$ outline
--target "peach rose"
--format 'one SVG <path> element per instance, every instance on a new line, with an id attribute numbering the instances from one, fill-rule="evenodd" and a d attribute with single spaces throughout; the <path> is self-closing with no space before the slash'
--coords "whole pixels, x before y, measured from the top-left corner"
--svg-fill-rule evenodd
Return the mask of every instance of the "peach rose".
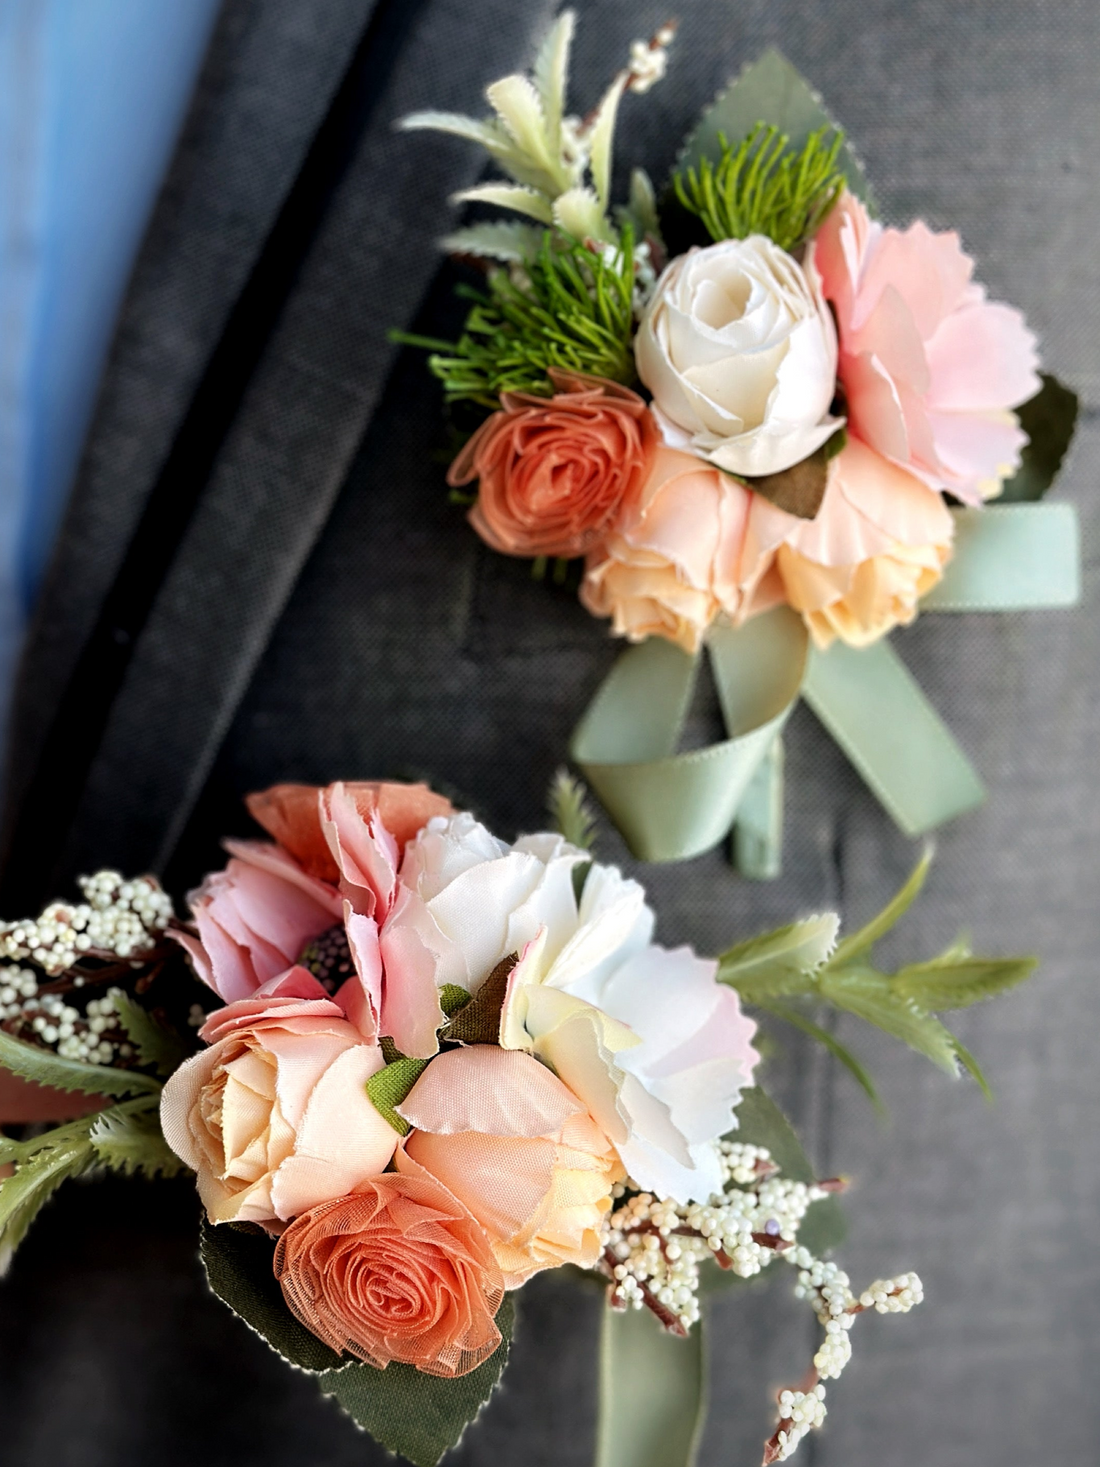
<path id="1" fill-rule="evenodd" d="M 502 408 L 484 423 L 457 456 L 448 473 L 448 483 L 457 486 L 479 479 L 478 498 L 469 519 L 480 537 L 493 548 L 508 555 L 574 557 L 582 555 L 604 535 L 623 507 L 635 501 L 658 439 L 657 427 L 642 398 L 627 388 L 607 380 L 556 370 L 549 372 L 556 391 L 550 399 L 522 393 L 502 393 Z"/>
<path id="2" fill-rule="evenodd" d="M 604 544 L 590 554 L 581 591 L 582 603 L 596 616 L 611 616 L 613 632 L 639 642 L 652 635 L 663 636 L 694 653 L 709 625 L 720 612 L 735 616 L 741 604 L 742 551 L 753 495 L 742 484 L 694 455 L 662 446 L 657 451 L 635 508 L 625 512 Z"/>
<path id="3" fill-rule="evenodd" d="M 912 622 L 920 599 L 939 579 L 951 552 L 954 524 L 940 493 L 931 490 L 922 480 L 853 438 L 830 463 L 828 482 L 820 510 L 813 520 L 799 519 L 755 495 L 746 540 L 745 564 L 756 566 L 755 574 L 746 576 L 745 616 L 785 601 L 802 614 L 817 646 L 825 648 L 837 637 L 852 646 L 867 646 L 895 626 Z"/>
<path id="4" fill-rule="evenodd" d="M 367 1178 L 349 1195 L 321 1204 L 298 1218 L 279 1239 L 273 1264 L 288 1307 L 307 1328 L 337 1352 L 348 1352 L 380 1369 L 397 1360 L 432 1375 L 454 1378 L 471 1372 L 496 1350 L 502 1337 L 493 1320 L 505 1292 L 488 1241 L 475 1221 L 442 1184 L 398 1156 L 399 1171 Z"/>
<path id="5" fill-rule="evenodd" d="M 1021 447 L 1027 440 L 1011 410 L 1038 392 L 1036 341 L 1018 310 L 986 299 L 984 288 L 972 280 L 973 262 L 962 250 L 957 233 L 935 233 L 919 220 L 903 232 L 871 221 L 859 200 L 845 193 L 823 224 L 807 253 L 807 263 L 820 274 L 823 292 L 836 311 L 840 343 L 838 376 L 845 393 L 849 430 L 878 453 L 905 467 L 936 490 L 945 490 L 974 505 L 999 493 L 1001 481 L 1018 467 Z"/>
<path id="6" fill-rule="evenodd" d="M 601 1221 L 610 1208 L 612 1184 L 626 1176 L 613 1146 L 577 1098 L 546 1067 L 527 1054 L 484 1044 L 443 1053 L 427 1067 L 398 1110 L 416 1128 L 405 1143 L 406 1154 L 437 1178 L 464 1204 L 488 1235 L 507 1289 L 516 1288 L 537 1271 L 570 1263 L 590 1269 L 599 1258 Z"/>
<path id="7" fill-rule="evenodd" d="M 385 1063 L 379 1045 L 368 1043 L 307 971 L 297 967 L 261 988 L 251 997 L 214 1012 L 199 1034 L 211 1047 L 188 1060 L 166 1081 L 161 1100 L 161 1126 L 170 1148 L 196 1172 L 200 1197 L 212 1222 L 251 1221 L 273 1228 L 323 1201 L 346 1194 L 360 1182 L 384 1169 L 395 1150 L 396 1133 L 368 1099 L 364 1082 Z"/>

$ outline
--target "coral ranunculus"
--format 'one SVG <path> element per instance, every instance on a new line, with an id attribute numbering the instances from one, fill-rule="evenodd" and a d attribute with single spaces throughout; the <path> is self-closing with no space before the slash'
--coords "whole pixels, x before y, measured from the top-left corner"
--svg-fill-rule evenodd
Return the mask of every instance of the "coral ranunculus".
<path id="1" fill-rule="evenodd" d="M 386 1166 L 395 1148 L 397 1135 L 368 1098 L 364 1084 L 385 1063 L 379 1046 L 368 1043 L 307 971 L 296 967 L 252 996 L 213 1013 L 199 1034 L 210 1046 L 184 1063 L 166 1082 L 161 1099 L 161 1124 L 165 1139 L 178 1156 L 196 1171 L 199 1194 L 212 1222 L 247 1221 L 276 1226 L 323 1200 L 341 1196 Z"/>
<path id="2" fill-rule="evenodd" d="M 610 1142 L 578 1100 L 546 1067 L 525 1053 L 479 1044 L 440 1055 L 420 1077 L 398 1110 L 416 1128 L 405 1143 L 406 1153 L 442 1182 L 462 1201 L 488 1234 L 507 1288 L 515 1288 L 541 1269 L 569 1264 L 591 1269 L 600 1255 L 600 1224 L 611 1206 L 611 1188 L 626 1175 Z"/>
<path id="3" fill-rule="evenodd" d="M 945 490 L 974 505 L 999 493 L 1001 481 L 1015 471 L 1025 437 L 1012 410 L 1040 390 L 1035 338 L 1017 309 L 987 299 L 984 288 L 972 280 L 973 265 L 954 232 L 936 233 L 919 220 L 903 232 L 871 222 L 861 201 L 846 193 L 828 216 L 808 251 L 808 265 L 820 274 L 823 293 L 836 310 L 840 344 L 838 367 L 851 432 L 880 454 L 911 470 L 936 490 Z"/>
<path id="4" fill-rule="evenodd" d="M 636 498 L 658 440 L 657 426 L 643 400 L 633 391 L 614 382 L 553 370 L 549 373 L 557 391 L 549 398 L 506 392 L 501 395 L 502 408 L 482 425 L 458 455 L 447 476 L 452 487 L 479 479 L 478 499 L 469 517 L 482 540 L 503 554 L 573 558 L 582 555 L 605 534 L 621 509 Z"/>
<path id="5" fill-rule="evenodd" d="M 658 634 L 692 652 L 700 646 L 706 629 L 720 612 L 735 617 L 741 605 L 742 553 L 753 495 L 739 482 L 694 455 L 662 446 L 658 450 L 636 506 L 625 512 L 605 542 L 590 554 L 581 593 L 582 603 L 596 616 L 611 616 L 613 632 L 635 642 Z"/>
<path id="6" fill-rule="evenodd" d="M 494 1320 L 505 1290 L 487 1238 L 473 1218 L 441 1183 L 398 1154 L 398 1172 L 378 1175 L 363 1182 L 353 1194 L 324 1203 L 299 1216 L 280 1238 L 275 1255 L 275 1271 L 288 1306 L 307 1328 L 337 1352 L 349 1352 L 380 1369 L 397 1360 L 432 1375 L 454 1378 L 469 1373 L 496 1350 L 502 1338 Z"/>

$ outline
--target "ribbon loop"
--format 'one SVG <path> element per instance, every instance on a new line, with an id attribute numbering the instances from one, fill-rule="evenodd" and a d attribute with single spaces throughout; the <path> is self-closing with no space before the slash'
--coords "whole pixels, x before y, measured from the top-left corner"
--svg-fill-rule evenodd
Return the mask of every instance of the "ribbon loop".
<path id="1" fill-rule="evenodd" d="M 664 1332 L 648 1310 L 629 1309 L 620 1313 L 603 1308 L 600 1347 L 600 1386 L 595 1467 L 693 1467 L 706 1415 L 706 1386 L 704 1322 L 701 1318 L 684 1340 Z"/>
<path id="2" fill-rule="evenodd" d="M 625 653 L 612 668 L 574 733 L 570 754 L 622 833 L 635 857 L 649 861 L 672 861 L 696 856 L 721 841 L 731 828 L 744 793 L 796 701 L 806 665 L 808 639 L 801 620 L 787 608 L 777 608 L 741 628 L 715 627 L 707 647 L 730 739 L 703 748 L 675 754 L 693 689 L 699 661 L 661 639 L 652 638 Z"/>

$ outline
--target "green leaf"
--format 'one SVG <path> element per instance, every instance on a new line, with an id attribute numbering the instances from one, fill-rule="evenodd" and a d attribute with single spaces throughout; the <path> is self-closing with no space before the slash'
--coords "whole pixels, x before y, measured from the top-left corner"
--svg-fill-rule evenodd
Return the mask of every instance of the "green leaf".
<path id="1" fill-rule="evenodd" d="M 889 977 L 868 968 L 849 968 L 835 973 L 827 969 L 820 978 L 821 993 L 828 1001 L 881 1029 L 927 1057 L 952 1076 L 957 1075 L 956 1042 L 941 1021 L 891 992 Z"/>
<path id="2" fill-rule="evenodd" d="M 160 1083 L 152 1077 L 135 1071 L 126 1071 L 63 1058 L 52 1051 L 28 1044 L 0 1029 L 0 1066 L 34 1083 L 66 1092 L 79 1092 L 91 1095 L 104 1095 L 116 1098 L 145 1093 L 159 1093 Z"/>
<path id="3" fill-rule="evenodd" d="M 868 1096 L 880 1115 L 885 1116 L 885 1110 L 868 1071 L 850 1050 L 829 1031 L 818 1025 L 797 1010 L 778 1003 L 767 1003 L 757 1000 L 757 1006 L 797 1028 L 819 1042 L 845 1067 Z"/>
<path id="4" fill-rule="evenodd" d="M 865 956 L 879 939 L 895 925 L 909 908 L 924 885 L 932 859 L 932 847 L 928 845 L 909 878 L 882 910 L 863 927 L 840 943 L 826 966 L 830 969 L 836 969 Z"/>
<path id="5" fill-rule="evenodd" d="M 0 1274 L 5 1270 L 15 1249 L 19 1246 L 40 1210 L 63 1182 L 84 1172 L 96 1163 L 96 1155 L 88 1134 L 92 1118 L 88 1117 L 56 1128 L 28 1142 L 21 1143 L 7 1142 L 1 1159 L 14 1161 L 16 1169 L 12 1175 L 0 1182 Z"/>
<path id="6" fill-rule="evenodd" d="M 265 1340 L 271 1348 L 291 1364 L 303 1370 L 318 1374 L 339 1368 L 345 1357 L 338 1355 L 300 1323 L 284 1301 L 281 1288 L 273 1273 L 274 1240 L 261 1231 L 246 1231 L 229 1224 L 211 1225 L 205 1218 L 200 1225 L 200 1255 L 211 1290 L 247 1325 Z"/>
<path id="7" fill-rule="evenodd" d="M 471 994 L 465 989 L 458 985 L 448 983 L 443 985 L 439 992 L 439 1002 L 444 1014 L 450 1017 L 471 1001 Z"/>
<path id="8" fill-rule="evenodd" d="M 970 956 L 963 958 L 937 958 L 925 963 L 909 965 L 899 970 L 890 981 L 892 989 L 902 998 L 911 1000 L 924 1010 L 935 1011 L 964 1008 L 1008 990 L 1027 979 L 1037 967 L 1037 958 L 986 959 Z"/>
<path id="9" fill-rule="evenodd" d="M 98 1114 L 89 1132 L 98 1161 L 114 1170 L 129 1174 L 141 1174 L 151 1179 L 157 1176 L 172 1176 L 189 1169 L 167 1144 L 161 1132 L 158 1106 L 151 1100 L 111 1108 Z"/>
<path id="10" fill-rule="evenodd" d="M 324 1373 L 320 1378 L 321 1389 L 335 1398 L 345 1411 L 379 1443 L 420 1467 L 433 1467 L 461 1438 L 468 1424 L 477 1417 L 496 1387 L 507 1360 L 513 1329 L 512 1296 L 507 1293 L 495 1319 L 504 1339 L 494 1354 L 472 1373 L 453 1380 L 430 1376 L 404 1364 L 392 1363 L 383 1370 L 358 1362 Z"/>
<path id="11" fill-rule="evenodd" d="M 993 1093 L 976 1059 L 962 1043 L 958 1038 L 953 1036 L 954 1046 L 959 1060 L 970 1075 L 978 1084 L 988 1102 L 992 1103 L 994 1099 Z"/>
<path id="12" fill-rule="evenodd" d="M 719 133 L 732 140 L 746 137 L 757 123 L 772 124 L 789 137 L 791 147 L 801 148 L 812 133 L 824 127 L 838 128 L 819 96 L 778 50 L 770 49 L 745 69 L 706 111 L 684 145 L 676 161 L 676 169 L 698 164 L 703 157 L 717 162 L 721 152 Z M 874 212 L 873 197 L 862 168 L 846 142 L 840 149 L 835 164 L 844 175 L 848 188 Z"/>
<path id="13" fill-rule="evenodd" d="M 1015 410 L 1029 441 L 1023 449 L 1021 466 L 1015 475 L 1004 483 L 997 502 L 1032 502 L 1041 499 L 1050 487 L 1059 470 L 1075 431 L 1079 405 L 1078 395 L 1062 384 L 1052 374 L 1042 373 L 1042 388 L 1034 397 Z"/>
<path id="14" fill-rule="evenodd" d="M 159 1075 L 168 1076 L 192 1054 L 192 1049 L 177 1031 L 163 1024 L 147 1010 L 116 987 L 111 993 L 122 1027 L 137 1051 L 140 1063 L 154 1067 Z"/>
<path id="15" fill-rule="evenodd" d="M 401 1136 L 408 1135 L 411 1126 L 397 1112 L 395 1107 L 403 1101 L 429 1062 L 427 1059 L 401 1057 L 394 1060 L 369 1078 L 366 1083 L 367 1094 L 378 1111 Z"/>
<path id="16" fill-rule="evenodd" d="M 458 229 L 440 240 L 441 248 L 451 254 L 476 256 L 506 263 L 525 262 L 535 257 L 542 240 L 542 231 L 536 226 L 509 220 L 485 222 Z M 428 349 L 450 351 L 451 343 L 432 343 Z"/>
<path id="17" fill-rule="evenodd" d="M 746 1002 L 756 1002 L 771 996 L 813 993 L 812 975 L 830 958 L 835 948 L 840 918 L 834 913 L 823 913 L 749 939 L 729 949 L 719 957 L 718 979 L 736 988 Z"/>
<path id="18" fill-rule="evenodd" d="M 556 771 L 547 795 L 547 809 L 552 826 L 569 842 L 580 849 L 590 849 L 594 839 L 595 816 L 588 799 L 587 787 L 563 766 Z"/>

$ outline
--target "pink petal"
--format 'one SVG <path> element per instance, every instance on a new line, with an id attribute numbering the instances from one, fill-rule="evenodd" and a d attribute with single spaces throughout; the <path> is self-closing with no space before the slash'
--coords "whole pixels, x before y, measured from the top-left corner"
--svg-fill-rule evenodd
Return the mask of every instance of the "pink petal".
<path id="1" fill-rule="evenodd" d="M 543 1064 L 523 1052 L 479 1044 L 439 1054 L 426 1069 L 397 1110 L 417 1129 L 444 1135 L 473 1131 L 495 1136 L 548 1137 L 558 1133 L 569 1116 L 583 1109 L 581 1103 Z"/>
<path id="2" fill-rule="evenodd" d="M 375 1041 L 380 1033 L 378 1025 L 382 1007 L 383 983 L 383 968 L 377 923 L 373 919 L 354 912 L 350 903 L 345 903 L 345 925 L 350 950 L 356 969 L 355 976 L 347 980 L 336 993 L 335 1000 L 366 1040 Z"/>
<path id="3" fill-rule="evenodd" d="M 380 945 L 383 967 L 383 994 L 380 1021 L 382 1033 L 390 1037 L 404 1055 L 427 1058 L 438 1052 L 437 1031 L 445 1017 L 440 1006 L 436 978 L 436 959 L 417 930 L 412 909 L 419 904 L 419 915 L 431 922 L 430 914 L 423 911 L 424 904 L 408 888 L 401 885 L 389 920 L 381 930 Z M 401 920 L 407 913 L 409 921 Z"/>
<path id="4" fill-rule="evenodd" d="M 341 873 L 341 887 L 344 895 L 361 915 L 385 917 L 393 899 L 399 855 L 395 841 L 378 818 L 366 818 L 360 813 L 355 801 L 342 783 L 336 783 L 321 793 L 322 830 Z"/>
<path id="5" fill-rule="evenodd" d="M 1036 337 L 1027 327 L 1022 313 L 1008 305 L 980 300 L 964 307 L 945 320 L 927 346 L 931 377 L 927 403 L 930 410 L 978 412 L 1013 408 L 1036 394 L 1042 384 L 1037 374 L 1038 358 Z"/>

